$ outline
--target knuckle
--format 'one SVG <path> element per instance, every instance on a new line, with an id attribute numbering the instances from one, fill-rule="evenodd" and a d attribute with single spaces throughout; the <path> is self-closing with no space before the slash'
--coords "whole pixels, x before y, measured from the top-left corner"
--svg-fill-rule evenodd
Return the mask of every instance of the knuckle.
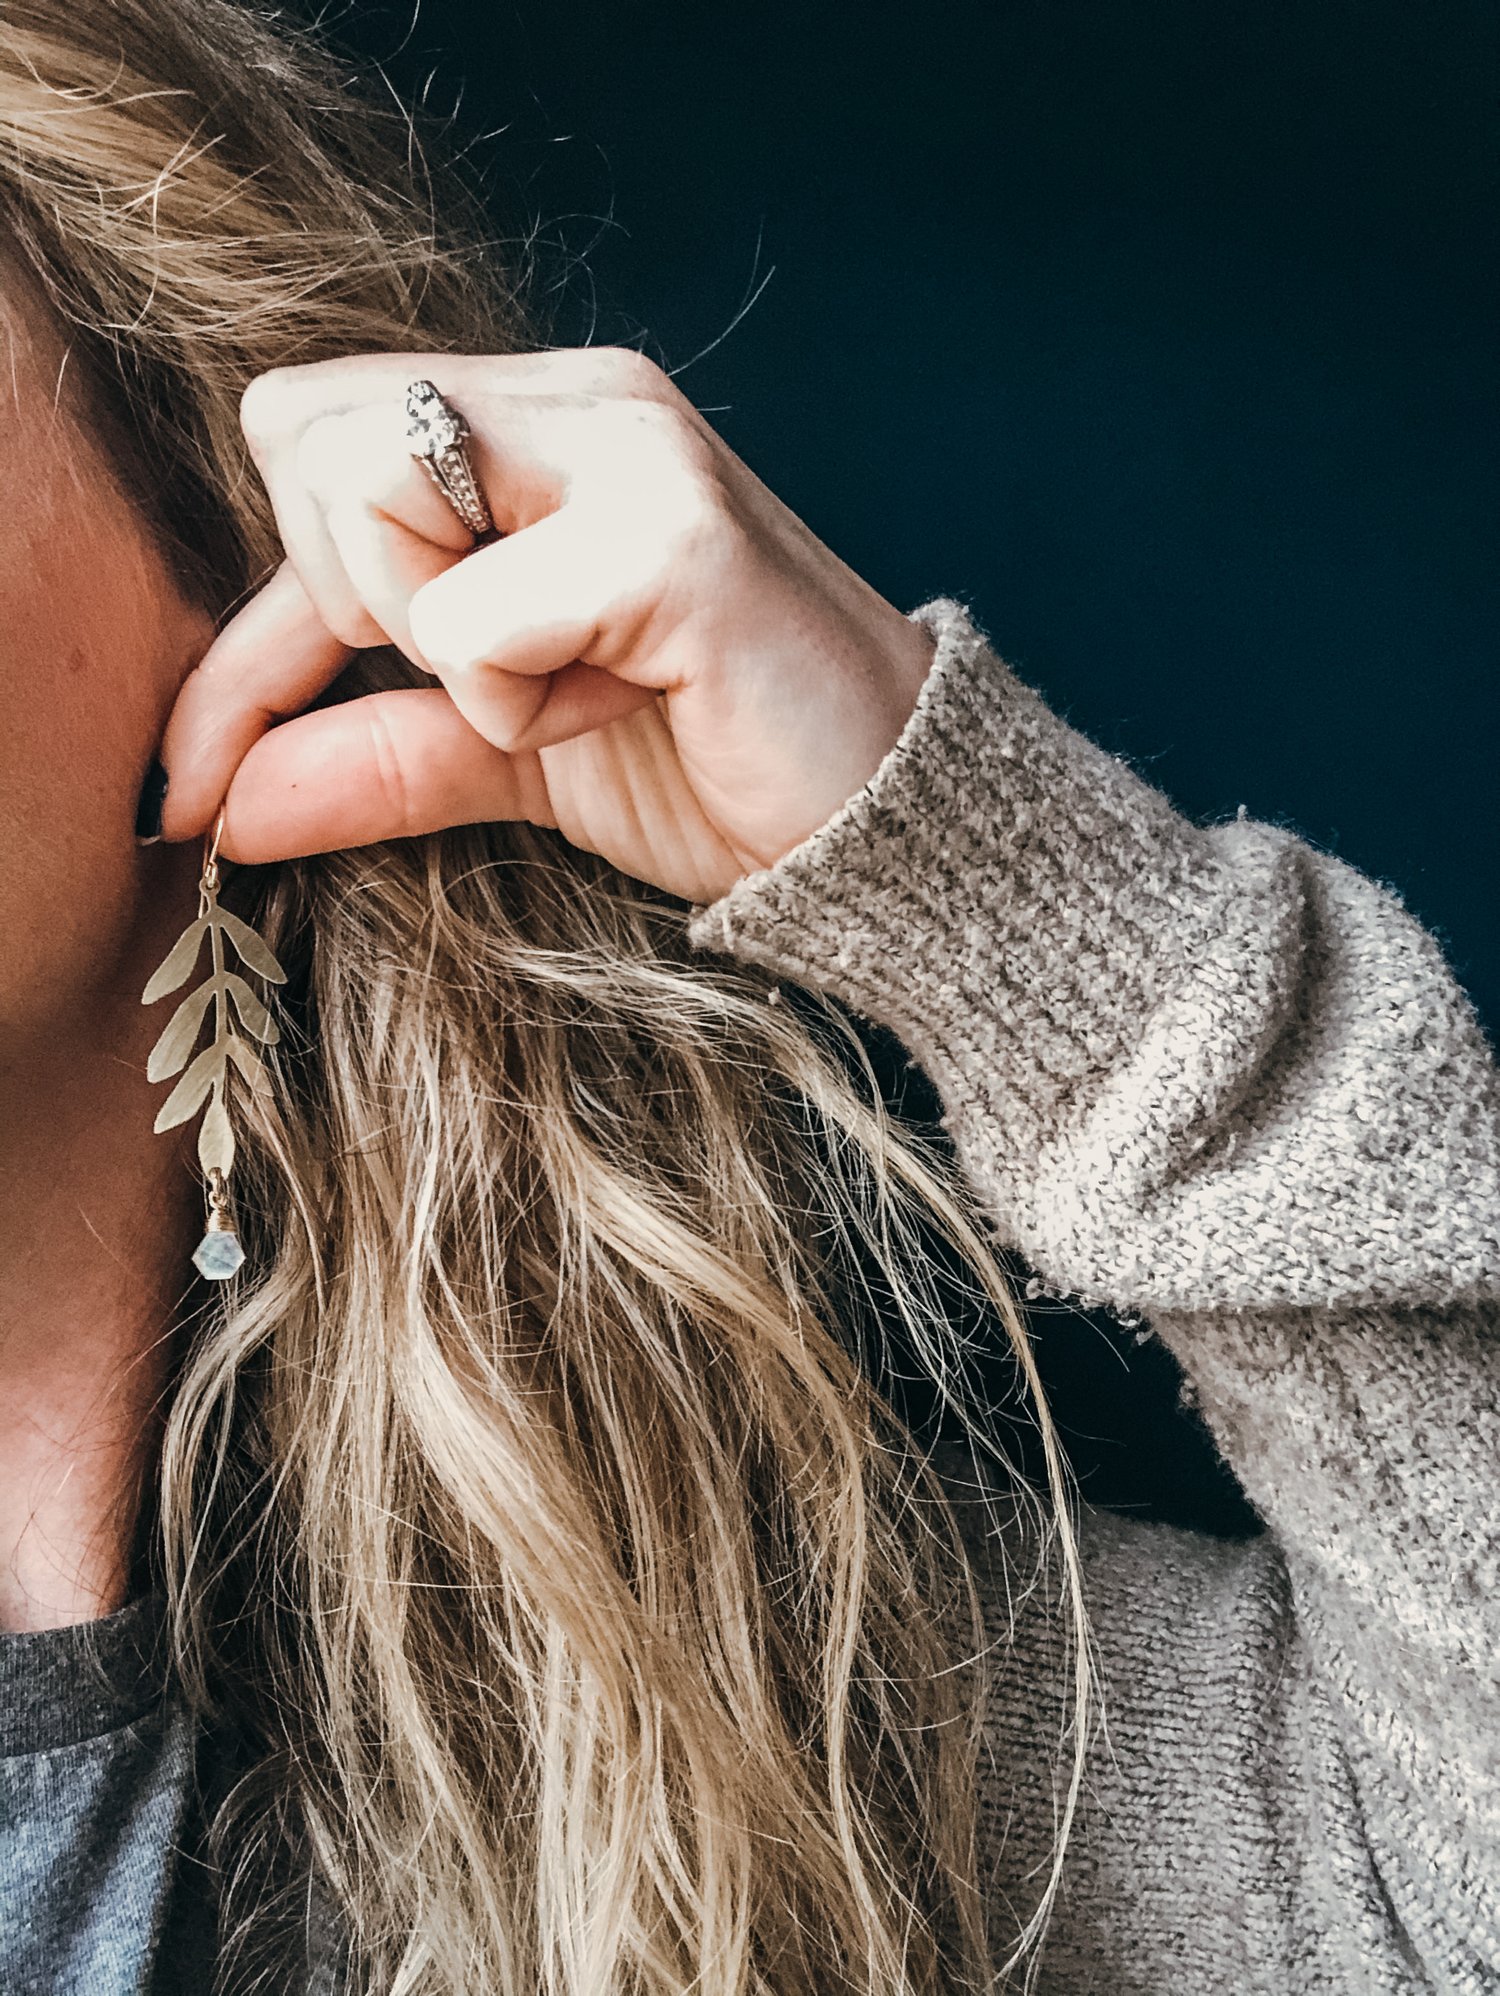
<path id="1" fill-rule="evenodd" d="M 650 476 L 664 481 L 686 479 L 706 487 L 718 485 L 717 468 L 713 442 L 692 409 L 676 404 L 631 398 L 608 405 L 609 440 L 622 459 L 631 464 L 633 475 L 640 476 L 643 463 L 650 467 Z"/>
<path id="2" fill-rule="evenodd" d="M 690 480 L 674 497 L 674 502 L 662 510 L 665 560 L 668 573 L 693 573 L 705 578 L 729 550 L 737 529 L 720 487 Z"/>
<path id="3" fill-rule="evenodd" d="M 368 718 L 370 747 L 376 785 L 379 789 L 384 815 L 396 829 L 391 836 L 409 837 L 418 829 L 414 814 L 411 785 L 404 757 L 392 729 L 388 716 L 377 701 Z"/>
<path id="4" fill-rule="evenodd" d="M 451 588 L 443 586 L 453 571 L 447 570 L 421 584 L 410 596 L 407 603 L 407 623 L 413 642 L 434 671 L 466 668 L 469 662 L 457 654 L 456 635 L 449 603 Z"/>
<path id="5" fill-rule="evenodd" d="M 679 394 L 663 369 L 640 350 L 621 347 L 591 349 L 601 379 L 606 389 L 625 396 L 644 399 L 664 399 Z"/>
<path id="6" fill-rule="evenodd" d="M 508 755 L 515 756 L 534 752 L 538 720 L 546 704 L 548 683 L 507 673 L 502 667 L 481 663 L 468 676 L 481 696 L 483 712 L 482 731 L 488 741 Z"/>
<path id="7" fill-rule="evenodd" d="M 313 419 L 299 432 L 293 452 L 293 462 L 297 477 L 316 496 L 329 498 L 338 482 L 338 474 L 347 461 L 343 417 L 332 414 L 324 414 Z"/>
<path id="8" fill-rule="evenodd" d="M 733 507 L 720 464 L 711 443 L 689 419 L 663 420 L 647 417 L 660 448 L 654 458 L 647 452 L 651 508 L 680 548 L 706 546 L 717 542 L 733 525 Z"/>
<path id="9" fill-rule="evenodd" d="M 675 563 L 685 558 L 706 559 L 725 547 L 735 531 L 734 501 L 712 439 L 690 413 L 659 405 L 629 402 L 612 404 L 594 431 L 596 489 L 614 517 L 628 521 L 630 545 L 648 543 L 658 549 L 663 561 Z"/>
<path id="10" fill-rule="evenodd" d="M 484 712 L 483 733 L 493 745 L 509 755 L 521 754 L 527 750 L 540 702 L 538 690 L 527 681 L 517 682 L 513 677 L 495 669 L 481 668 L 484 684 Z"/>
<path id="11" fill-rule="evenodd" d="M 242 390 L 239 407 L 241 427 L 249 442 L 260 443 L 270 439 L 282 425 L 288 411 L 290 378 L 298 370 L 289 366 L 277 366 L 253 376 Z"/>
<path id="12" fill-rule="evenodd" d="M 381 647 L 390 643 L 388 633 L 361 605 L 339 603 L 319 612 L 332 634 L 343 644 L 357 650 Z"/>

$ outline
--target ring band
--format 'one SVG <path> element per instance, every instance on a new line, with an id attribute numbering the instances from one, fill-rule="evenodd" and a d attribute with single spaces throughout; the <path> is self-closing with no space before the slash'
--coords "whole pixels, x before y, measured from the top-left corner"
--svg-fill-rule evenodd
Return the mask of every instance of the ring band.
<path id="1" fill-rule="evenodd" d="M 407 435 L 412 453 L 447 500 L 463 524 L 478 537 L 494 529 L 494 523 L 464 443 L 471 431 L 464 417 L 445 400 L 433 383 L 425 379 L 412 382 L 406 392 Z"/>

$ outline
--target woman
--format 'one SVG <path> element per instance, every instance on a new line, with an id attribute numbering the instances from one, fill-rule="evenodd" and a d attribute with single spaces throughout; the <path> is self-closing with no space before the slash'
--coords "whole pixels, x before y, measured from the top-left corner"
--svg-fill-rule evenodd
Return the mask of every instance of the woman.
<path id="1" fill-rule="evenodd" d="M 1010 1984 L 1108 1992 L 1493 1990 L 1500 1947 L 1495 1068 L 1438 948 L 1385 888 L 1266 824 L 1199 826 L 1046 710 L 950 597 L 903 615 L 812 538 L 649 362 L 616 351 L 549 351 L 454 185 L 438 238 L 386 126 L 309 37 L 231 0 L 16 0 L 0 22 L 0 284 L 9 359 L 0 573 L 5 602 L 4 1141 L 0 1981 L 6 1989 L 928 1993 Z M 1048 1503 L 1005 1475 L 969 1381 L 973 1356 L 917 1247 L 934 1225 L 1036 1376 L 997 1246 L 1023 1252 L 1049 1288 L 1141 1314 L 1173 1350 L 1269 1530 L 1242 1546 L 1070 1510 L 1043 1404 Z M 209 1285 L 187 1263 L 204 1218 L 190 1126 L 154 1136 L 147 978 L 184 924 L 216 824 L 231 905 L 282 964 L 268 1086 L 234 1089 L 239 1273 Z M 964 1440 L 927 1457 L 873 1383 L 856 1308 L 873 1263 Z M 893 1028 L 941 1089 L 961 1174 L 886 1120 L 841 1007 Z M 476 539 L 410 455 L 401 395 L 420 377 L 460 410 L 497 534 Z"/>

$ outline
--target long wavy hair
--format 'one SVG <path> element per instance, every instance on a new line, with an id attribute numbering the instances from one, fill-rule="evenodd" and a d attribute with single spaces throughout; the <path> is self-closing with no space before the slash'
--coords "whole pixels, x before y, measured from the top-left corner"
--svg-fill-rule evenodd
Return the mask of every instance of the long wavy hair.
<path id="1" fill-rule="evenodd" d="M 232 892 L 289 968 L 269 1094 L 236 1099 L 244 1266 L 183 1327 L 151 1524 L 181 1691 L 238 1756 L 208 1831 L 220 1876 L 224 1986 L 286 1988 L 281 1942 L 314 1880 L 364 1990 L 507 1996 L 913 1996 L 982 1988 L 1034 1954 L 1058 1871 L 1002 1951 L 986 1928 L 974 1794 L 986 1676 L 978 1593 L 943 1483 L 880 1379 L 863 1305 L 874 1270 L 908 1347 L 975 1448 L 995 1447 L 966 1340 L 930 1266 L 937 1237 L 1009 1338 L 1041 1434 L 1047 1479 L 1032 1500 L 1038 1552 L 1060 1550 L 1073 1623 L 1075 1757 L 1062 1830 L 1077 1798 L 1089 1680 L 1065 1472 L 995 1235 L 942 1151 L 888 1115 L 862 1042 L 838 1006 L 685 942 L 686 907 L 542 827 L 506 821 L 232 873 Z M 283 554 L 238 422 L 240 391 L 270 366 L 365 350 L 522 351 L 550 343 L 527 291 L 527 248 L 497 240 L 463 163 L 322 35 L 272 9 L 220 0 L 10 0 L 0 12 L 0 231 L 66 330 L 101 439 L 184 590 L 221 619 L 267 578 Z M 330 698 L 426 679 L 389 646 L 359 653 Z"/>

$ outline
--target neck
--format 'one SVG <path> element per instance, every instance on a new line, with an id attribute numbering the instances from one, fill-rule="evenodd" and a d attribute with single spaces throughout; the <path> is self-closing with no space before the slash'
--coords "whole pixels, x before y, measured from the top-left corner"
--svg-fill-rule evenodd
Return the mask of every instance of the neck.
<path id="1" fill-rule="evenodd" d="M 174 884 L 154 899 L 164 919 L 144 921 L 108 989 L 92 988 L 75 1016 L 57 1014 L 25 1044 L 13 1037 L 0 1044 L 0 1630 L 53 1628 L 109 1614 L 127 1600 L 142 1498 L 156 1467 L 160 1418 L 173 1358 L 173 1329 L 201 1293 L 189 1257 L 202 1227 L 202 1196 L 192 1169 L 195 1124 L 157 1137 L 151 1127 L 164 1090 L 146 1082 L 146 1059 L 169 1008 L 142 1006 L 139 992 L 190 911 L 196 848 L 157 850 Z"/>

